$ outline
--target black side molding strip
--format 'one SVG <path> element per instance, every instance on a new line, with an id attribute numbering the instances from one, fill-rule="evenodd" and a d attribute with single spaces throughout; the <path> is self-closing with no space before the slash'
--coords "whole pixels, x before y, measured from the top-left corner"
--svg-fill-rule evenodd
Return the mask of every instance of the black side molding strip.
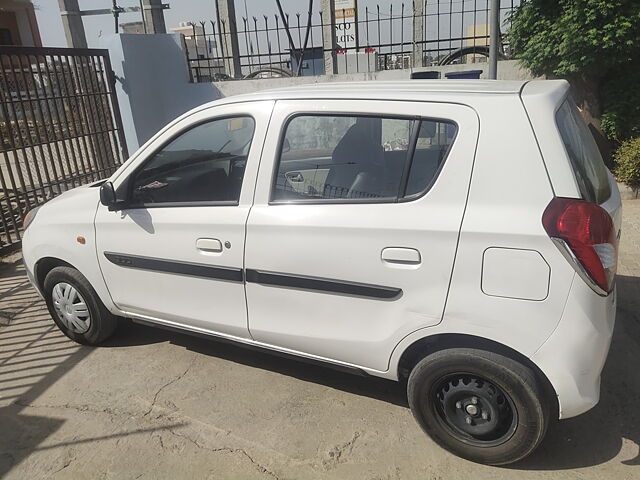
<path id="1" fill-rule="evenodd" d="M 176 274 L 193 276 L 223 280 L 238 282 L 243 282 L 243 270 L 239 268 L 235 268 L 209 265 L 189 262 L 168 260 L 149 257 L 108 252 L 104 252 L 105 257 L 114 264 L 119 266 Z"/>
<path id="2" fill-rule="evenodd" d="M 392 299 L 397 297 L 402 293 L 402 289 L 391 287 L 347 281 L 305 276 L 262 271 L 251 269 L 246 269 L 246 282 L 257 283 L 261 284 L 303 289 L 334 293 L 346 294 L 379 299 Z"/>
<path id="3" fill-rule="evenodd" d="M 261 271 L 252 269 L 246 269 L 227 267 L 180 261 L 111 252 L 104 252 L 105 257 L 113 264 L 124 267 L 169 273 L 237 282 L 247 282 L 332 293 L 344 294 L 379 299 L 394 299 L 402 294 L 402 289 L 398 288 L 340 280 L 281 273 Z"/>

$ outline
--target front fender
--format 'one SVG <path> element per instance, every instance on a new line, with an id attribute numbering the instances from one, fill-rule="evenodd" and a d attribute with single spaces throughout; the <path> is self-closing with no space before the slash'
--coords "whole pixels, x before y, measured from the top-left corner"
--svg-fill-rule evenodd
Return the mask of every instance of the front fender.
<path id="1" fill-rule="evenodd" d="M 36 216 L 23 235 L 22 248 L 24 263 L 31 280 L 40 291 L 41 287 L 35 274 L 39 262 L 46 258 L 57 259 L 74 267 L 88 280 L 104 304 L 113 313 L 117 315 L 118 311 L 111 299 L 97 262 L 94 222 L 95 213 L 99 202 L 99 188 L 79 187 L 63 194 L 42 206 Z"/>

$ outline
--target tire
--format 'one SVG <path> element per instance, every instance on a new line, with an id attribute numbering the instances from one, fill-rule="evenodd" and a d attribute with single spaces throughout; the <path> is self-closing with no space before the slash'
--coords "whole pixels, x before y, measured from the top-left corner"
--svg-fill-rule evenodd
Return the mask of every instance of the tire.
<path id="1" fill-rule="evenodd" d="M 102 342 L 112 335 L 118 325 L 117 317 L 110 313 L 86 278 L 75 269 L 70 267 L 56 267 L 47 274 L 44 283 L 44 290 L 45 300 L 49 311 L 58 328 L 68 337 L 78 343 L 85 345 L 96 345 Z M 54 297 L 58 299 L 57 303 Z"/>
<path id="2" fill-rule="evenodd" d="M 454 348 L 436 352 L 424 358 L 412 369 L 408 382 L 408 401 L 414 417 L 428 435 L 441 446 L 459 456 L 478 463 L 493 465 L 505 465 L 522 459 L 534 451 L 543 439 L 549 422 L 551 407 L 543 386 L 533 370 L 510 358 L 486 351 L 466 348 Z"/>

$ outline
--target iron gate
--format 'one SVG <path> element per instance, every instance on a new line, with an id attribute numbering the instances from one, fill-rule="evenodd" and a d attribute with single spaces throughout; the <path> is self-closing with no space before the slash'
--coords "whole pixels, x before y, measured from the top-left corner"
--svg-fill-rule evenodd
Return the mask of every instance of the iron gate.
<path id="1" fill-rule="evenodd" d="M 22 219 L 28 211 L 68 189 L 110 176 L 128 156 L 114 85 L 115 80 L 107 50 L 0 46 L 0 254 L 20 244 Z"/>

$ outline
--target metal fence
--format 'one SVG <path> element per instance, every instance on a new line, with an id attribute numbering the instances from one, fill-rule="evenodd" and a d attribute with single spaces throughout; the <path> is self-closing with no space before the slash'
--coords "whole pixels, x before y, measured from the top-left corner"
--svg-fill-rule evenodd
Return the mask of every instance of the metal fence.
<path id="1" fill-rule="evenodd" d="M 22 47 L 1 46 L 0 51 L 0 254 L 20 243 L 23 218 L 29 210 L 68 189 L 109 176 L 128 156 L 117 102 L 113 88 L 114 80 L 107 50 Z"/>
<path id="2" fill-rule="evenodd" d="M 485 61 L 488 54 L 490 0 L 418 0 L 414 2 L 391 3 L 386 9 L 376 5 L 360 7 L 354 22 L 343 16 L 332 23 L 330 16 L 321 11 L 278 15 L 261 15 L 240 17 L 240 21 L 225 22 L 218 19 L 190 23 L 184 39 L 193 82 L 206 82 L 245 78 L 266 78 L 280 76 L 319 75 L 327 73 L 325 66 L 325 55 L 332 55 L 336 73 L 350 73 L 409 68 L 456 63 L 472 63 Z M 501 0 L 500 8 L 501 28 L 503 32 L 509 30 L 511 13 L 521 4 L 520 0 Z M 336 29 L 336 45 L 326 44 L 329 29 Z M 506 37 L 502 34 L 501 54 L 505 57 L 510 56 Z"/>

